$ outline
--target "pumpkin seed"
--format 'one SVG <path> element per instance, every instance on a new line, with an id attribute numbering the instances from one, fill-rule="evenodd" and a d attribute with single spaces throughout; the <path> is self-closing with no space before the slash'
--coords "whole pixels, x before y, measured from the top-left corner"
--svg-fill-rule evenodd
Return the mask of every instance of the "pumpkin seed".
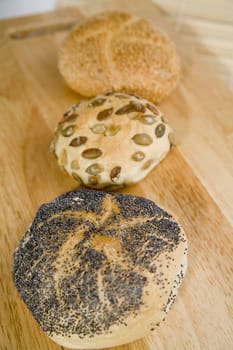
<path id="1" fill-rule="evenodd" d="M 115 112 L 115 114 L 120 115 L 129 113 L 134 112 L 139 112 L 144 113 L 146 110 L 146 108 L 141 102 L 133 100 L 134 101 L 130 101 L 129 104 L 122 107 Z"/>
<path id="2" fill-rule="evenodd" d="M 117 115 L 127 114 L 128 113 L 135 112 L 135 111 L 134 107 L 130 104 L 127 104 L 129 105 L 126 105 L 118 109 L 115 113 Z"/>
<path id="3" fill-rule="evenodd" d="M 70 109 L 63 114 L 63 119 L 65 119 L 69 117 L 71 114 L 72 116 L 72 109 Z"/>
<path id="4" fill-rule="evenodd" d="M 165 133 L 165 131 L 166 129 L 164 124 L 159 124 L 155 129 L 155 135 L 159 138 L 161 138 Z"/>
<path id="5" fill-rule="evenodd" d="M 86 136 L 80 136 L 78 137 L 77 137 L 73 139 L 72 140 L 69 145 L 73 147 L 77 147 L 82 145 L 86 143 L 88 139 Z"/>
<path id="6" fill-rule="evenodd" d="M 174 138 L 174 134 L 175 133 L 171 132 L 168 134 L 168 138 L 170 143 L 170 147 L 175 146 L 176 145 L 175 136 Z"/>
<path id="7" fill-rule="evenodd" d="M 80 168 L 79 164 L 77 160 L 73 160 L 71 163 L 71 169 L 79 169 Z"/>
<path id="8" fill-rule="evenodd" d="M 168 123 L 168 118 L 165 116 L 161 116 L 161 120 L 165 123 Z"/>
<path id="9" fill-rule="evenodd" d="M 153 115 L 142 115 L 140 119 L 138 120 L 142 123 L 145 124 L 150 125 L 154 123 L 155 123 L 156 119 L 157 118 Z"/>
<path id="10" fill-rule="evenodd" d="M 71 116 L 76 114 L 75 112 L 77 107 L 80 105 L 80 102 L 79 102 L 75 104 L 70 107 L 63 115 L 63 119 L 66 120 L 67 120 L 67 118 L 71 117 Z"/>
<path id="11" fill-rule="evenodd" d="M 67 122 L 67 121 L 70 122 L 74 122 L 78 116 L 78 114 L 77 113 L 73 113 L 68 116 L 66 117 L 63 117 L 63 120 Z"/>
<path id="12" fill-rule="evenodd" d="M 102 151 L 100 149 L 96 148 L 90 148 L 88 149 L 87 149 L 82 152 L 82 156 L 87 159 L 94 159 L 100 157 L 102 155 Z"/>
<path id="13" fill-rule="evenodd" d="M 65 166 L 67 162 L 67 153 L 65 149 L 63 149 L 60 154 L 59 158 L 58 163 L 60 166 Z"/>
<path id="14" fill-rule="evenodd" d="M 99 112 L 97 116 L 97 120 L 101 121 L 104 120 L 108 119 L 112 113 L 113 112 L 113 108 L 109 108 L 104 110 L 103 110 Z"/>
<path id="15" fill-rule="evenodd" d="M 106 100 L 105 98 L 98 98 L 88 104 L 89 107 L 96 107 L 100 106 L 104 104 Z"/>
<path id="16" fill-rule="evenodd" d="M 88 174 L 93 175 L 97 175 L 104 171 L 104 169 L 103 165 L 102 165 L 98 163 L 95 163 L 91 165 L 85 170 Z"/>
<path id="17" fill-rule="evenodd" d="M 157 116 L 161 114 L 160 113 L 156 106 L 155 105 L 151 103 L 147 103 L 146 106 L 151 112 Z"/>
<path id="18" fill-rule="evenodd" d="M 82 181 L 80 177 L 74 172 L 72 172 L 72 176 L 74 179 L 74 181 L 75 179 L 80 187 L 82 185 Z"/>
<path id="19" fill-rule="evenodd" d="M 143 133 L 139 134 L 135 134 L 132 138 L 133 141 L 137 144 L 145 146 L 152 144 L 153 141 L 151 137 L 147 134 Z"/>
<path id="20" fill-rule="evenodd" d="M 115 182 L 119 179 L 121 170 L 121 167 L 119 166 L 117 166 L 113 168 L 110 173 L 110 177 L 113 182 Z"/>
<path id="21" fill-rule="evenodd" d="M 90 127 L 91 131 L 96 134 L 104 134 L 106 130 L 106 128 L 105 124 L 101 123 L 97 123 L 99 124 L 96 124 Z"/>
<path id="22" fill-rule="evenodd" d="M 132 156 L 132 159 L 135 161 L 140 161 L 144 159 L 145 158 L 145 154 L 142 152 L 140 151 L 135 152 Z"/>
<path id="23" fill-rule="evenodd" d="M 112 125 L 108 126 L 106 131 L 105 134 L 107 136 L 113 136 L 117 134 L 121 129 L 121 126 L 119 125 Z"/>
<path id="24" fill-rule="evenodd" d="M 135 111 L 143 113 L 147 110 L 146 109 L 145 105 L 138 101 L 132 100 L 134 101 L 130 101 L 130 103 L 134 108 Z"/>
<path id="25" fill-rule="evenodd" d="M 151 166 L 154 161 L 153 159 L 149 159 L 151 160 L 147 160 L 143 165 L 141 168 L 142 170 L 146 170 L 147 169 Z"/>
<path id="26" fill-rule="evenodd" d="M 97 175 L 97 176 L 92 175 L 94 176 L 89 176 L 88 179 L 88 184 L 94 186 L 98 184 L 100 180 L 100 176 Z"/>
<path id="27" fill-rule="evenodd" d="M 74 131 L 75 131 L 76 127 L 75 125 L 71 125 L 67 127 L 61 131 L 61 133 L 64 137 L 68 137 L 72 135 L 73 135 Z"/>

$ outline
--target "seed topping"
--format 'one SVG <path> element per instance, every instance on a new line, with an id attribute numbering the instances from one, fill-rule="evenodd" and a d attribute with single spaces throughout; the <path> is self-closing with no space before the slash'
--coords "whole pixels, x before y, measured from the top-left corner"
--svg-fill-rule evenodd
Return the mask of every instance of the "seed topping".
<path id="1" fill-rule="evenodd" d="M 100 180 L 100 176 L 96 175 L 98 176 L 91 175 L 93 176 L 89 176 L 88 179 L 88 184 L 94 186 L 98 184 Z"/>
<path id="2" fill-rule="evenodd" d="M 121 129 L 121 126 L 119 125 L 115 125 L 113 124 L 108 126 L 106 132 L 105 130 L 105 135 L 108 136 L 113 136 L 117 134 Z"/>
<path id="3" fill-rule="evenodd" d="M 145 133 L 140 133 L 142 134 L 135 134 L 132 138 L 132 139 L 136 144 L 140 145 L 147 146 L 151 144 L 152 144 L 153 140 L 152 139 L 149 135 Z"/>
<path id="4" fill-rule="evenodd" d="M 62 130 L 61 131 L 62 136 L 67 137 L 72 136 L 76 128 L 76 125 L 71 125 Z"/>
<path id="5" fill-rule="evenodd" d="M 93 163 L 95 164 L 90 165 L 86 170 L 87 173 L 91 175 L 97 175 L 104 171 L 104 167 L 103 165 L 98 163 Z"/>
<path id="6" fill-rule="evenodd" d="M 164 124 L 159 124 L 155 129 L 155 133 L 156 137 L 161 138 L 165 133 L 166 128 Z"/>
<path id="7" fill-rule="evenodd" d="M 90 148 L 88 149 L 87 149 L 82 152 L 82 156 L 87 159 L 94 159 L 100 157 L 102 155 L 102 151 L 100 149 L 96 148 Z"/>
<path id="8" fill-rule="evenodd" d="M 91 131 L 96 134 L 104 134 L 106 130 L 106 128 L 105 124 L 101 123 L 98 123 L 90 127 Z"/>
<path id="9" fill-rule="evenodd" d="M 132 156 L 132 159 L 135 161 L 141 161 L 145 158 L 145 154 L 141 151 L 139 151 L 135 152 Z"/>
<path id="10" fill-rule="evenodd" d="M 154 161 L 153 159 L 150 159 L 146 161 L 143 165 L 141 169 L 144 170 L 148 169 L 152 164 Z"/>
<path id="11" fill-rule="evenodd" d="M 76 170 L 80 168 L 79 164 L 77 160 L 73 160 L 71 163 L 71 169 L 75 169 Z"/>
<path id="12" fill-rule="evenodd" d="M 106 100 L 106 98 L 98 98 L 88 104 L 89 107 L 96 107 L 100 106 L 104 104 Z"/>
<path id="13" fill-rule="evenodd" d="M 117 166 L 113 168 L 110 173 L 110 177 L 113 182 L 119 181 L 118 180 L 120 176 L 121 168 L 120 166 Z"/>
<path id="14" fill-rule="evenodd" d="M 99 112 L 97 116 L 97 120 L 100 121 L 108 119 L 113 112 L 113 108 L 107 108 L 109 109 L 105 109 Z"/>
<path id="15" fill-rule="evenodd" d="M 153 115 L 142 115 L 139 120 L 141 123 L 145 124 L 150 125 L 154 123 L 155 123 L 156 119 L 157 118 Z"/>
<path id="16" fill-rule="evenodd" d="M 86 136 L 80 136 L 78 137 L 77 137 L 73 139 L 72 140 L 69 145 L 73 147 L 77 147 L 82 145 L 86 143 L 88 139 Z"/>
<path id="17" fill-rule="evenodd" d="M 157 116 L 161 115 L 160 114 L 159 111 L 155 105 L 151 103 L 148 102 L 146 105 L 146 106 L 151 112 Z"/>

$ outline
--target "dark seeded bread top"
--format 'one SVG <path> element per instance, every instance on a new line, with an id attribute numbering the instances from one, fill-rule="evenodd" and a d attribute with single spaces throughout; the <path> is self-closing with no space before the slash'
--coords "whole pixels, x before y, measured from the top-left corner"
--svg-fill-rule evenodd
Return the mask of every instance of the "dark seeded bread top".
<path id="1" fill-rule="evenodd" d="M 67 335 L 77 334 L 82 337 L 108 333 L 113 325 L 125 323 L 129 315 L 137 316 L 144 302 L 143 295 L 148 285 L 148 274 L 153 276 L 154 283 L 161 283 L 161 289 L 166 287 L 166 278 L 157 274 L 157 265 L 161 256 L 165 257 L 167 266 L 173 266 L 171 255 L 185 238 L 179 226 L 170 215 L 147 199 L 140 197 L 89 190 L 80 190 L 66 193 L 51 202 L 40 207 L 32 224 L 23 237 L 14 255 L 13 276 L 15 285 L 25 303 L 44 331 L 49 335 L 58 334 Z"/>

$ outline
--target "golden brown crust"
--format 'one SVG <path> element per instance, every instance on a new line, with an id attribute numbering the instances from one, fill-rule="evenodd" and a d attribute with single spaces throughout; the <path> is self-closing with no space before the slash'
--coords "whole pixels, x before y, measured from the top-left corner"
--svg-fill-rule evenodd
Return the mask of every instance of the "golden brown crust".
<path id="1" fill-rule="evenodd" d="M 108 193 L 90 190 L 80 190 L 67 193 L 40 207 L 32 224 L 22 239 L 14 255 L 14 282 L 23 300 L 46 334 L 63 346 L 79 349 L 93 349 L 119 345 L 138 339 L 154 328 L 165 316 L 176 297 L 178 287 L 183 279 L 186 267 L 187 242 L 183 230 L 171 216 L 152 202 L 142 197 Z"/>
<path id="2" fill-rule="evenodd" d="M 135 93 L 154 102 L 159 102 L 174 89 L 177 83 L 180 69 L 179 59 L 173 45 L 166 34 L 157 29 L 151 21 L 140 18 L 134 15 L 123 13 L 111 12 L 97 15 L 89 19 L 84 23 L 74 29 L 67 37 L 60 51 L 59 58 L 59 70 L 70 87 L 82 95 L 89 97 L 109 90 L 116 91 L 124 91 L 130 93 Z"/>
<path id="3" fill-rule="evenodd" d="M 86 101 L 82 101 L 76 105 L 72 106 L 65 114 L 64 119 L 58 125 L 52 145 L 53 150 L 60 166 L 81 185 L 82 184 L 91 188 L 109 188 L 109 186 L 120 187 L 130 185 L 139 181 L 145 177 L 166 155 L 171 147 L 170 140 L 172 133 L 170 126 L 165 122 L 164 118 L 158 108 L 154 105 L 146 100 L 131 95 L 120 93 L 107 93 Z"/>

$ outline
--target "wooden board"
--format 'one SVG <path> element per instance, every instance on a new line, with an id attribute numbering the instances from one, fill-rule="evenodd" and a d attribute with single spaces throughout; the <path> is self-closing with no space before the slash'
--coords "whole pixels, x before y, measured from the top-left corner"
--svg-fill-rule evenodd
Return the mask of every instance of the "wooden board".
<path id="1" fill-rule="evenodd" d="M 154 169 L 149 176 L 138 184 L 129 188 L 123 192 L 141 195 L 153 200 L 176 216 L 186 231 L 189 241 L 189 262 L 187 274 L 175 303 L 168 315 L 166 321 L 153 333 L 141 340 L 125 346 L 115 347 L 114 350 L 199 349 L 224 350 L 233 348 L 232 306 L 233 266 L 232 262 L 233 246 L 233 218 L 232 214 L 233 204 L 232 178 L 233 170 L 232 94 L 207 68 L 195 62 L 195 54 L 190 49 L 186 50 L 182 43 L 182 37 L 176 35 L 168 19 L 157 7 L 146 1 L 132 1 L 126 8 L 149 17 L 162 26 L 175 39 L 182 58 L 182 77 L 179 88 L 159 107 L 169 116 L 177 137 L 178 145 L 159 166 Z M 66 29 L 75 21 L 79 21 L 81 17 L 79 11 L 72 9 L 38 16 L 2 21 L 0 25 L 0 163 L 1 209 L 0 214 L 1 226 L 0 291 L 0 348 L 10 350 L 48 350 L 63 349 L 45 336 L 20 299 L 13 284 L 11 275 L 12 263 L 12 254 L 22 235 L 27 228 L 40 204 L 49 201 L 64 192 L 75 188 L 75 182 L 59 171 L 57 164 L 48 150 L 54 128 L 68 106 L 80 98 L 65 85 L 57 70 L 57 51 Z M 119 7 L 126 1 L 117 1 Z"/>

